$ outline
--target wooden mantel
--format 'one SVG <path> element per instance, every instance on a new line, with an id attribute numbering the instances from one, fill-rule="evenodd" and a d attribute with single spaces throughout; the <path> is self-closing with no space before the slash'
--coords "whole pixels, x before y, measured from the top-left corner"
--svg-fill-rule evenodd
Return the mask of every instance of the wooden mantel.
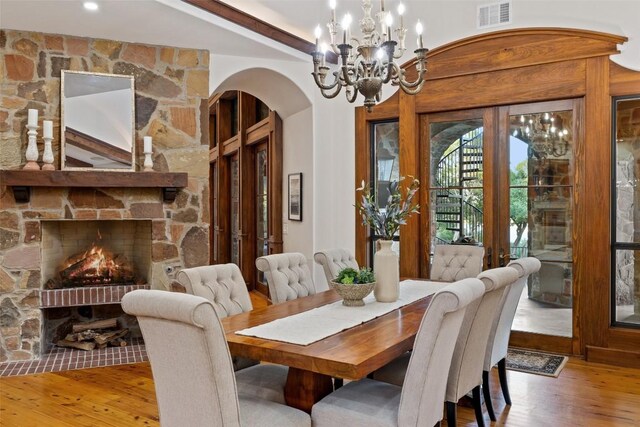
<path id="1" fill-rule="evenodd" d="M 174 202 L 178 189 L 187 186 L 188 178 L 188 173 L 154 172 L 87 171 L 62 171 L 0 170 L 0 185 L 12 187 L 16 203 L 29 203 L 31 187 L 83 187 L 106 188 L 120 188 L 124 187 L 135 188 L 162 188 L 164 202 Z"/>

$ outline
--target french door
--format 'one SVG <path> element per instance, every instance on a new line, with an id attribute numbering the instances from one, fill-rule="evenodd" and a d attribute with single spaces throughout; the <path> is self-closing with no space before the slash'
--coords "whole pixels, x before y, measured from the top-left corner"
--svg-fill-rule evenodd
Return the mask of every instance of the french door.
<path id="1" fill-rule="evenodd" d="M 573 231 L 575 157 L 578 152 L 577 123 L 580 101 L 567 100 L 432 114 L 421 116 L 422 189 L 422 214 L 423 275 L 428 277 L 434 246 L 441 244 L 473 244 L 485 247 L 484 268 L 494 268 L 507 265 L 510 260 L 530 256 L 538 258 L 542 265 L 539 273 L 531 276 L 522 295 L 514 323 L 512 339 L 523 346 L 570 353 L 574 336 Z"/>

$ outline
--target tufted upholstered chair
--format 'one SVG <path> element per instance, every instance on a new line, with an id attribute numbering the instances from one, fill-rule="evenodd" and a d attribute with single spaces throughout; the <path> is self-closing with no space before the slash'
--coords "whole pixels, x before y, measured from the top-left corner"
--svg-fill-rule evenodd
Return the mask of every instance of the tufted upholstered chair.
<path id="1" fill-rule="evenodd" d="M 484 284 L 485 291 L 482 297 L 467 307 L 463 323 L 458 336 L 448 377 L 446 393 L 447 415 L 448 426 L 456 426 L 456 404 L 461 397 L 472 391 L 476 417 L 479 427 L 484 425 L 480 400 L 480 386 L 482 382 L 482 370 L 487 342 L 493 319 L 499 309 L 505 287 L 516 280 L 518 276 L 517 272 L 511 267 L 505 267 L 486 271 L 477 276 Z M 374 378 L 383 381 L 398 385 L 406 381 L 407 363 L 410 356 L 405 354 L 374 373 Z"/>
<path id="2" fill-rule="evenodd" d="M 476 419 L 479 427 L 484 426 L 480 395 L 480 390 L 482 382 L 482 371 L 485 353 L 489 336 L 494 319 L 501 310 L 500 304 L 504 302 L 503 295 L 507 288 L 519 278 L 516 270 L 510 267 L 490 269 L 481 273 L 477 276 L 485 284 L 485 293 L 475 311 L 471 309 L 467 311 L 457 340 L 448 380 L 445 399 L 447 407 L 447 415 L 448 425 L 452 427 L 456 425 L 456 404 L 461 397 L 472 391 Z"/>
<path id="3" fill-rule="evenodd" d="M 204 298 L 182 293 L 153 290 L 138 290 L 126 294 L 122 299 L 122 308 L 126 313 L 137 316 L 150 359 L 158 404 L 161 425 L 165 427 L 200 426 L 290 426 L 311 426 L 309 414 L 284 405 L 238 393 L 229 350 L 223 329 L 212 303 Z"/>
<path id="4" fill-rule="evenodd" d="M 265 274 L 269 289 L 270 298 L 274 304 L 299 298 L 315 294 L 316 290 L 309 268 L 306 257 L 300 253 L 284 253 L 278 254 L 263 256 L 256 259 L 256 267 Z"/>
<path id="5" fill-rule="evenodd" d="M 314 254 L 314 259 L 316 263 L 320 264 L 323 268 L 327 282 L 327 284 L 337 276 L 339 271 L 348 267 L 358 270 L 359 266 L 353 254 L 347 249 L 337 248 L 335 249 L 330 249 L 319 251 Z"/>
<path id="6" fill-rule="evenodd" d="M 436 245 L 430 275 L 431 280 L 450 282 L 470 277 L 476 277 L 482 270 L 483 265 L 484 247 L 469 245 Z"/>
<path id="7" fill-rule="evenodd" d="M 196 267 L 182 270 L 177 275 L 178 280 L 185 288 L 187 293 L 205 298 L 211 303 L 219 319 L 220 318 L 253 310 L 253 308 L 245 281 L 239 268 L 236 264 L 230 263 Z M 240 393 L 250 394 L 273 401 L 284 404 L 284 388 L 288 371 L 287 367 L 276 365 L 258 365 L 258 361 L 233 355 L 232 360 Z M 253 366 L 253 369 L 244 369 Z"/>
<path id="8" fill-rule="evenodd" d="M 470 278 L 445 286 L 435 294 L 421 322 L 407 368 L 407 378 L 402 387 L 366 378 L 358 381 L 351 382 L 327 396 L 312 407 L 312 420 L 314 427 L 357 426 L 377 427 L 388 426 L 432 426 L 441 421 L 443 413 L 442 408 L 448 374 L 455 342 L 452 338 L 457 336 L 463 320 L 466 307 L 483 296 L 484 287 L 478 279 Z"/>
<path id="9" fill-rule="evenodd" d="M 249 311 L 253 309 L 245 281 L 240 270 L 237 265 L 229 263 L 183 269 L 177 274 L 177 279 L 185 288 L 187 293 L 205 298 L 212 303 L 217 315 L 221 318 L 240 313 Z"/>
<path id="10" fill-rule="evenodd" d="M 493 409 L 490 392 L 489 373 L 493 366 L 498 365 L 499 378 L 506 404 L 511 406 L 511 401 L 508 388 L 506 372 L 506 359 L 510 334 L 512 325 L 520 298 L 531 274 L 538 272 L 541 266 L 540 261 L 532 256 L 511 261 L 507 266 L 515 269 L 520 277 L 504 292 L 502 310 L 495 318 L 490 332 L 484 361 L 483 374 L 483 390 L 485 403 L 489 414 L 492 421 L 497 421 Z"/>

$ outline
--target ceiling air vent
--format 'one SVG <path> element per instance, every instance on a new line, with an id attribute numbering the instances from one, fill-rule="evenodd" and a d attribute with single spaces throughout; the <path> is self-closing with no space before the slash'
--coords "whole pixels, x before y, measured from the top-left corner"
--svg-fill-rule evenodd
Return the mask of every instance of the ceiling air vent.
<path id="1" fill-rule="evenodd" d="M 478 29 L 503 25 L 511 23 L 511 1 L 503 1 L 503 2 L 487 4 L 478 6 Z"/>

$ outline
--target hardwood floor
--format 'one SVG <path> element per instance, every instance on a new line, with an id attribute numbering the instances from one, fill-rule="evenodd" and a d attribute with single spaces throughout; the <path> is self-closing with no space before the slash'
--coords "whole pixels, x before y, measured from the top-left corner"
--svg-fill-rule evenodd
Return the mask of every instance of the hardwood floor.
<path id="1" fill-rule="evenodd" d="M 0 425 L 8 427 L 55 426 L 159 426 L 158 414 L 151 371 L 148 363 L 4 378 L 0 378 Z M 513 405 L 506 410 L 499 389 L 496 372 L 492 372 L 492 394 L 498 421 L 495 425 L 514 426 L 640 426 L 640 370 L 588 363 L 578 359 L 571 359 L 557 379 L 511 371 L 508 374 Z M 475 426 L 474 412 L 471 408 L 458 406 L 459 426 Z M 490 423 L 485 410 L 485 423 Z"/>
<path id="2" fill-rule="evenodd" d="M 136 364 L 16 377 L 0 378 L 0 427 L 112 426 L 159 426 L 156 399 L 149 363 Z M 519 427 L 544 426 L 596 427 L 601 426 L 640 426 L 640 370 L 584 362 L 583 360 L 571 358 L 558 378 L 554 378 L 509 371 L 508 375 L 513 406 L 506 408 L 500 390 L 496 371 L 492 372 L 491 382 L 494 406 L 498 420 L 494 425 Z M 473 408 L 458 406 L 459 426 L 476 426 Z M 251 298 L 254 309 L 267 305 L 266 297 L 251 291 Z M 491 424 L 485 410 L 485 424 Z"/>

